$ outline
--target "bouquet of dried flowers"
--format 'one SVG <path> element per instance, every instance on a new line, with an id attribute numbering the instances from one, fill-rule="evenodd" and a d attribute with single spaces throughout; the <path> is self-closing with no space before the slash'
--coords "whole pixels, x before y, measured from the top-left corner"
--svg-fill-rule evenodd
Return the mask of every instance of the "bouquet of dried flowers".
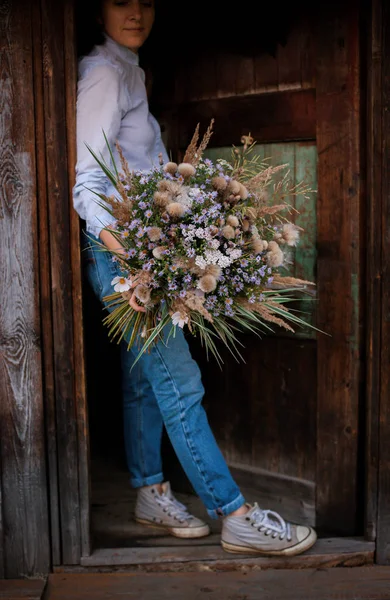
<path id="1" fill-rule="evenodd" d="M 236 358 L 240 357 L 238 331 L 243 330 L 255 333 L 271 331 L 274 324 L 292 332 L 294 326 L 308 325 L 291 307 L 295 289 L 306 290 L 311 282 L 282 275 L 282 268 L 291 261 L 291 249 L 298 244 L 301 230 L 288 219 L 289 207 L 283 200 L 292 194 L 306 194 L 309 190 L 303 185 L 292 188 L 287 176 L 274 183 L 275 174 L 289 165 L 270 167 L 251 156 L 255 144 L 249 136 L 242 137 L 243 148 L 232 148 L 232 161 L 218 160 L 213 162 L 203 156 L 212 132 L 212 122 L 199 144 L 199 125 L 180 165 L 170 161 L 145 172 L 131 171 L 118 145 L 121 168 L 119 172 L 110 148 L 111 167 L 88 148 L 118 191 L 118 196 L 100 196 L 102 203 L 117 221 L 114 228 L 110 230 L 125 249 L 124 255 L 109 250 L 103 243 L 100 250 L 111 252 L 113 261 L 120 261 L 123 275 L 112 280 L 113 294 L 104 298 L 110 313 L 104 319 L 111 337 L 120 341 L 126 335 L 129 347 L 137 343 L 139 351 L 138 357 L 160 338 L 167 340 L 180 326 L 199 336 L 207 352 L 212 354 L 221 362 L 216 340 L 222 341 Z M 128 303 L 132 295 L 146 308 L 146 312 L 135 311 Z"/>

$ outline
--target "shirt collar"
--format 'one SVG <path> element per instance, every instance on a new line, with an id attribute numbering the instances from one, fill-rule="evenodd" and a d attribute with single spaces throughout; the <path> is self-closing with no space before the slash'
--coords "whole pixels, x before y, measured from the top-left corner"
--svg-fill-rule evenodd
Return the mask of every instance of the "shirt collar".
<path id="1" fill-rule="evenodd" d="M 128 48 L 118 43 L 105 33 L 104 35 L 105 39 L 105 45 L 109 52 L 129 63 L 139 65 L 139 56 L 134 52 Z"/>

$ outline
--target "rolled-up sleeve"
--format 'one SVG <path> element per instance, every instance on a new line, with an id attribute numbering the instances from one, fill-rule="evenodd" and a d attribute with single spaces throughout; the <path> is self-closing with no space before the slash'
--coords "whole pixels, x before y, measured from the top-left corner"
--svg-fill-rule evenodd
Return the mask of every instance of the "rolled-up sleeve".
<path id="1" fill-rule="evenodd" d="M 80 217 L 85 220 L 89 232 L 98 237 L 102 229 L 115 222 L 111 214 L 102 206 L 103 201 L 96 193 L 105 195 L 108 187 L 108 179 L 86 146 L 89 145 L 97 156 L 102 156 L 106 162 L 110 164 L 109 152 L 104 137 L 104 132 L 111 147 L 115 144 L 120 129 L 122 116 L 121 81 L 121 73 L 109 64 L 99 64 L 90 69 L 85 76 L 79 80 L 77 98 L 77 153 L 76 180 L 73 192 L 73 204 Z"/>

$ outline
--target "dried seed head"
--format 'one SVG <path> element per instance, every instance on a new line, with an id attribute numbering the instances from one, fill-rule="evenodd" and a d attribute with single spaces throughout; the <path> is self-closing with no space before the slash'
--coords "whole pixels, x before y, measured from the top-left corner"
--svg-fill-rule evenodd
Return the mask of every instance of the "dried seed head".
<path id="1" fill-rule="evenodd" d="M 134 289 L 134 294 L 138 300 L 142 302 L 142 303 L 146 303 L 149 302 L 150 298 L 150 292 L 149 288 L 144 285 L 140 284 Z"/>
<path id="2" fill-rule="evenodd" d="M 203 291 L 204 293 L 208 293 L 214 290 L 216 290 L 215 289 L 217 285 L 217 281 L 214 276 L 210 275 L 212 274 L 207 274 L 200 278 L 198 284 L 199 289 Z"/>
<path id="3" fill-rule="evenodd" d="M 223 177 L 219 176 L 215 177 L 214 177 L 211 182 L 216 191 L 221 192 L 223 192 L 227 187 L 227 182 Z"/>
<path id="4" fill-rule="evenodd" d="M 229 215 L 229 216 L 227 219 L 227 223 L 233 227 L 238 227 L 239 223 L 239 221 L 237 217 L 233 215 Z"/>
<path id="5" fill-rule="evenodd" d="M 171 202 L 167 207 L 166 209 L 169 215 L 173 218 L 179 218 L 183 216 L 186 211 L 186 207 L 182 204 L 178 202 Z"/>
<path id="6" fill-rule="evenodd" d="M 177 169 L 180 174 L 185 179 L 187 179 L 195 175 L 196 171 L 195 167 L 192 164 L 188 163 L 180 163 Z"/>
<path id="7" fill-rule="evenodd" d="M 147 233 L 149 239 L 153 242 L 157 241 L 161 238 L 162 232 L 162 230 L 158 227 L 150 227 L 150 228 Z"/>
<path id="8" fill-rule="evenodd" d="M 252 240 L 252 247 L 255 254 L 259 254 L 265 250 L 263 242 L 259 237 L 254 237 Z"/>
<path id="9" fill-rule="evenodd" d="M 240 194 L 240 189 L 241 185 L 238 181 L 234 180 L 231 180 L 228 184 L 228 191 L 235 196 L 239 194 Z"/>
<path id="10" fill-rule="evenodd" d="M 239 194 L 241 199 L 246 200 L 249 194 L 249 193 L 247 189 L 244 185 L 240 183 L 240 190 Z"/>
<path id="11" fill-rule="evenodd" d="M 166 248 L 162 246 L 158 246 L 152 250 L 153 255 L 156 259 L 161 260 L 164 256 L 164 252 Z"/>
<path id="12" fill-rule="evenodd" d="M 210 264 L 212 265 L 207 265 L 206 270 L 206 274 L 209 275 L 213 276 L 217 281 L 221 275 L 222 271 L 220 267 L 217 265 Z"/>
<path id="13" fill-rule="evenodd" d="M 222 235 L 227 239 L 233 239 L 235 236 L 235 232 L 232 226 L 228 225 L 226 225 L 222 230 Z"/>
<path id="14" fill-rule="evenodd" d="M 243 227 L 244 232 L 248 232 L 250 228 L 250 221 L 246 219 L 244 219 L 242 225 L 242 229 Z"/>
<path id="15" fill-rule="evenodd" d="M 174 162 L 169 162 L 164 165 L 164 171 L 172 175 L 175 175 L 177 171 L 178 167 L 178 165 Z"/>
<path id="16" fill-rule="evenodd" d="M 154 195 L 154 201 L 156 205 L 162 208 L 166 207 L 169 202 L 170 202 L 170 198 L 169 194 L 165 191 L 163 192 L 155 192 Z"/>
<path id="17" fill-rule="evenodd" d="M 288 223 L 283 226 L 283 231 L 282 235 L 284 239 L 288 246 L 296 246 L 298 243 L 300 234 L 298 229 L 295 225 L 291 223 Z"/>

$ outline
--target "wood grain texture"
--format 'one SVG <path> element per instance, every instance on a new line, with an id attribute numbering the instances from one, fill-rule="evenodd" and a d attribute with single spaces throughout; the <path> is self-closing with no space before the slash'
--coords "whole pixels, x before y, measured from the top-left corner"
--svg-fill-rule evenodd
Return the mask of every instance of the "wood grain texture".
<path id="1" fill-rule="evenodd" d="M 214 133 L 210 141 L 210 147 L 217 147 L 230 146 L 233 142 L 238 143 L 242 135 L 248 135 L 249 131 L 258 143 L 280 141 L 315 139 L 316 131 L 315 94 L 312 89 L 294 92 L 284 92 L 262 95 L 251 95 L 232 98 L 223 98 L 180 105 L 177 114 L 179 125 L 179 131 L 180 147 L 187 147 L 197 123 L 200 122 L 201 130 L 205 130 L 211 119 L 215 118 Z"/>
<path id="2" fill-rule="evenodd" d="M 0 45 L 2 49 L 0 67 L 0 79 L 2 83 L 0 90 L 0 238 L 1 242 L 0 263 L 1 280 L 0 295 L 0 432 L 2 511 L 3 522 L 2 541 L 4 551 L 3 574 L 8 578 L 47 572 L 49 568 L 49 543 L 42 393 L 42 363 L 40 334 L 38 244 L 36 181 L 32 48 L 32 21 L 31 4 L 23 0 L 16 2 L 2 2 L 1 9 Z"/>
<path id="3" fill-rule="evenodd" d="M 58 464 L 56 430 L 56 415 L 53 350 L 53 334 L 50 263 L 50 242 L 48 212 L 48 201 L 46 181 L 46 160 L 44 128 L 43 71 L 43 63 L 41 29 L 41 12 L 39 2 L 34 2 L 33 7 L 34 78 L 34 84 L 36 136 L 36 171 L 38 195 L 39 225 L 39 247 L 40 259 L 39 263 L 41 323 L 42 333 L 44 381 L 44 400 L 47 458 L 50 511 L 51 545 L 51 557 L 53 564 L 59 564 L 61 560 L 58 483 Z"/>
<path id="4" fill-rule="evenodd" d="M 373 562 L 374 543 L 352 538 L 325 538 L 318 540 L 317 544 L 305 553 L 295 557 L 254 557 L 250 555 L 242 555 L 238 556 L 232 553 L 225 553 L 220 544 L 213 546 L 194 546 L 139 548 L 105 548 L 94 551 L 90 557 L 82 558 L 81 565 L 86 567 L 103 566 L 146 565 L 155 565 L 157 569 L 161 569 L 161 565 L 172 563 L 182 563 L 181 569 L 187 568 L 188 563 L 197 563 L 202 562 L 209 564 L 216 562 L 215 569 L 219 570 L 217 565 L 223 565 L 226 570 L 236 570 L 238 566 L 242 567 L 246 565 L 260 569 L 287 569 L 306 568 L 347 565 L 349 561 L 356 561 L 352 564 L 367 564 Z"/>
<path id="5" fill-rule="evenodd" d="M 359 10 L 355 3 L 347 2 L 340 5 L 323 5 L 318 17 L 317 42 L 317 115 L 318 183 L 317 215 L 318 223 L 318 327 L 329 334 L 318 336 L 317 480 L 317 523 L 322 528 L 344 536 L 357 531 L 357 478 L 359 393 L 361 340 L 360 336 L 361 318 L 359 306 L 361 298 L 360 245 L 361 209 L 360 155 L 359 34 Z"/>
<path id="6" fill-rule="evenodd" d="M 35 579 L 23 580 L 19 579 L 17 580 L 12 580 L 0 581 L 0 600 L 41 600 L 46 584 L 46 580 L 42 579 L 34 580 Z"/>
<path id="7" fill-rule="evenodd" d="M 365 534 L 367 539 L 375 540 L 377 532 L 379 441 L 379 421 L 381 328 L 382 248 L 378 240 L 378 233 L 382 228 L 382 102 L 382 0 L 374 0 L 371 4 L 371 11 L 367 11 L 368 31 L 367 51 L 368 55 L 367 72 L 367 240 L 367 297 L 366 301 L 367 311 L 366 366 L 367 379 L 366 416 L 366 471 L 365 492 L 366 496 L 365 519 Z"/>
<path id="8" fill-rule="evenodd" d="M 51 264 L 51 292 L 52 296 L 54 371 L 56 404 L 60 512 L 62 549 L 62 561 L 66 564 L 78 564 L 81 552 L 80 543 L 80 510 L 78 464 L 77 417 L 74 384 L 74 364 L 73 345 L 74 341 L 73 320 L 72 276 L 70 225 L 68 164 L 67 157 L 66 96 L 64 64 L 64 4 L 42 0 L 42 29 L 44 76 L 43 81 L 45 116 L 45 140 Z"/>
<path id="9" fill-rule="evenodd" d="M 86 380 L 86 364 L 84 342 L 81 257 L 80 238 L 80 219 L 73 207 L 73 196 L 72 192 L 75 181 L 76 149 L 76 103 L 77 81 L 77 62 L 75 32 L 74 0 L 64 0 L 64 53 L 66 106 L 67 146 L 69 187 L 70 232 L 73 316 L 74 381 L 74 392 L 77 417 L 78 464 L 80 497 L 79 503 L 81 536 L 81 555 L 89 555 L 91 550 L 90 529 L 90 485 L 89 468 L 90 464 L 89 449 L 89 431 Z"/>
<path id="10" fill-rule="evenodd" d="M 382 282 L 381 305 L 381 367 L 379 417 L 379 452 L 378 475 L 378 509 L 377 532 L 377 550 L 376 559 L 381 564 L 390 564 L 390 446 L 389 442 L 390 434 L 390 333 L 390 266 L 388 258 L 390 250 L 390 115 L 390 5 L 385 0 L 382 4 L 382 54 L 383 58 L 382 75 L 382 149 L 382 187 L 381 234 L 382 242 Z"/>
<path id="11" fill-rule="evenodd" d="M 390 583 L 390 572 L 388 568 L 370 567 L 364 567 L 357 569 L 323 569 L 319 570 L 309 569 L 301 571 L 283 570 L 267 570 L 263 572 L 215 573 L 135 574 L 87 574 L 51 575 L 48 584 L 47 600 L 67 600 L 70 596 L 74 600 L 103 600 L 107 598 L 118 600 L 124 598 L 150 600 L 178 600 L 184 598 L 199 600 L 210 597 L 216 600 L 256 600 L 260 597 L 275 600 L 335 600 L 339 598 L 346 600 L 387 600 Z"/>

